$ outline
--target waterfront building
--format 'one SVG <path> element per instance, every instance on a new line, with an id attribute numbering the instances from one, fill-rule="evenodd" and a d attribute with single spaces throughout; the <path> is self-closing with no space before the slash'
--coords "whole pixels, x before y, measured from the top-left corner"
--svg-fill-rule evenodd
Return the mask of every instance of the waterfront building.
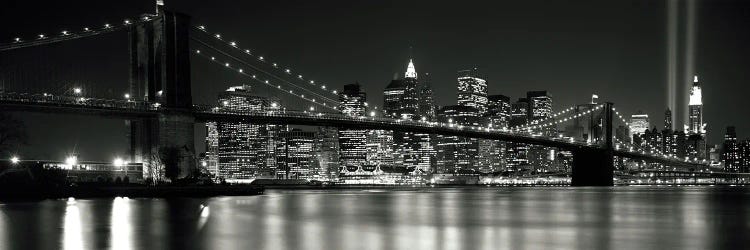
<path id="1" fill-rule="evenodd" d="M 369 130 L 367 136 L 367 142 L 366 149 L 367 147 L 366 163 L 369 165 L 392 166 L 394 165 L 394 158 L 396 154 L 394 151 L 393 146 L 394 140 L 392 131 L 382 130 Z"/>
<path id="2" fill-rule="evenodd" d="M 435 115 L 431 114 L 434 106 L 432 98 L 432 90 L 428 83 L 420 85 L 416 69 L 412 59 L 410 60 L 403 78 L 392 80 L 388 86 L 384 89 L 384 107 L 383 111 L 386 118 L 425 121 L 431 121 Z M 424 173 L 429 173 L 434 167 L 434 159 L 435 155 L 434 144 L 434 135 L 423 133 L 393 131 L 394 150 L 398 155 L 394 160 L 395 165 L 414 170 L 419 170 Z M 420 94 L 425 94 L 425 96 L 420 96 Z"/>
<path id="3" fill-rule="evenodd" d="M 527 154 L 528 150 L 528 145 L 523 143 L 511 142 L 506 142 L 506 151 L 505 155 L 506 161 L 506 171 L 510 171 L 517 172 L 529 165 Z M 529 103 L 527 98 L 520 98 L 511 105 L 511 117 L 509 125 L 512 129 L 519 126 L 524 126 L 528 124 L 528 115 Z"/>
<path id="4" fill-rule="evenodd" d="M 275 149 L 269 150 L 269 145 L 276 145 L 274 134 L 285 126 L 273 125 L 259 125 L 237 122 L 219 122 L 214 125 L 216 131 L 208 131 L 217 136 L 208 138 L 208 145 L 215 145 L 215 149 L 209 148 L 207 155 L 210 160 L 215 152 L 218 163 L 218 177 L 230 181 L 237 181 L 250 180 L 256 178 L 273 178 L 276 174 Z M 230 87 L 219 95 L 217 110 L 222 111 L 241 112 L 253 112 L 277 109 L 280 105 L 271 103 L 264 97 L 253 95 L 248 85 Z"/>
<path id="5" fill-rule="evenodd" d="M 318 127 L 314 149 L 315 158 L 314 162 L 315 166 L 323 172 L 320 177 L 320 180 L 337 180 L 339 175 L 340 166 L 339 145 L 338 132 L 336 128 L 328 127 Z"/>
<path id="6" fill-rule="evenodd" d="M 366 140 L 368 131 L 359 129 L 340 129 L 338 133 L 341 167 L 350 166 L 360 166 L 366 163 Z M 341 105 L 340 109 L 345 116 L 354 117 L 361 117 L 365 116 L 366 108 L 366 94 L 362 91 L 359 83 L 345 85 L 344 90 L 340 93 L 339 98 Z"/>
<path id="7" fill-rule="evenodd" d="M 437 153 L 437 163 L 436 172 L 443 174 L 451 173 L 456 174 L 462 171 L 471 171 L 478 172 L 479 168 L 476 163 L 476 157 L 478 154 L 478 139 L 455 136 L 449 136 L 439 135 L 435 146 Z M 478 126 L 479 122 L 478 109 L 469 106 L 457 105 L 451 105 L 440 108 L 437 113 L 439 122 L 449 124 L 456 127 L 471 126 Z"/>
<path id="8" fill-rule="evenodd" d="M 279 141 L 276 145 L 276 149 L 277 179 L 307 179 L 318 178 L 323 174 L 322 170 L 313 165 L 313 153 L 316 136 L 315 131 L 303 131 L 299 129 L 293 129 L 289 131 L 281 131 L 278 135 Z"/>

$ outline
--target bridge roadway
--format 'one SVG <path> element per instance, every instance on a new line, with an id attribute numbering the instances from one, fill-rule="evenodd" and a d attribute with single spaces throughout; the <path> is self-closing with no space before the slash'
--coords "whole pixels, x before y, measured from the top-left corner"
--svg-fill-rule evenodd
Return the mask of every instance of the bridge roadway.
<path id="1" fill-rule="evenodd" d="M 197 105 L 191 110 L 166 110 L 157 103 L 121 100 L 111 100 L 69 96 L 56 96 L 49 94 L 34 94 L 0 93 L 0 109 L 4 111 L 16 111 L 58 113 L 81 114 L 112 118 L 156 118 L 165 113 L 179 113 L 193 116 L 196 122 L 244 122 L 262 124 L 277 124 L 323 126 L 354 129 L 374 129 L 400 131 L 489 139 L 538 145 L 573 151 L 584 149 L 599 149 L 602 145 L 570 140 L 569 138 L 548 137 L 524 132 L 514 132 L 483 127 L 459 126 L 461 125 L 405 120 L 397 120 L 374 117 L 362 117 L 354 118 L 335 113 L 288 111 L 240 112 L 222 111 L 213 106 Z M 653 155 L 637 151 L 621 150 L 614 150 L 614 156 L 665 164 L 670 166 L 689 167 L 705 167 L 706 164 Z"/>

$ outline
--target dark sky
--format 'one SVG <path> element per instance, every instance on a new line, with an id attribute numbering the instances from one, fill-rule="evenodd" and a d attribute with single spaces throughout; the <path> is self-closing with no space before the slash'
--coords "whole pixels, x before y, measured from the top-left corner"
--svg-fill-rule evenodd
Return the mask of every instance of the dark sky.
<path id="1" fill-rule="evenodd" d="M 554 107 L 558 109 L 585 102 L 595 93 L 603 100 L 613 101 L 620 111 L 628 114 L 642 110 L 652 115 L 652 124 L 661 128 L 666 101 L 666 13 L 664 1 L 650 0 L 615 1 L 588 0 L 584 1 L 357 1 L 239 1 L 219 0 L 207 1 L 167 0 L 167 7 L 192 15 L 196 24 L 201 24 L 252 50 L 320 82 L 337 87 L 357 81 L 364 85 L 370 102 L 379 106 L 382 102 L 382 90 L 396 72 L 404 72 L 412 46 L 417 72 L 432 74 L 437 104 L 448 105 L 456 102 L 455 71 L 475 67 L 487 78 L 490 94 L 504 94 L 516 99 L 530 90 L 548 90 L 554 98 Z M 698 3 L 697 71 L 704 85 L 705 119 L 708 125 L 710 143 L 719 143 L 727 125 L 736 125 L 741 139 L 750 135 L 750 98 L 745 98 L 750 88 L 750 1 L 735 0 L 703 0 Z M 37 49 L 26 49 L 0 54 L 0 70 L 6 89 L 35 90 L 41 88 L 66 88 L 71 84 L 80 84 L 114 98 L 125 90 L 127 79 L 127 45 L 124 34 L 112 34 L 99 39 L 88 39 Z M 14 37 L 32 37 L 40 33 L 57 33 L 64 29 L 77 30 L 83 27 L 101 25 L 105 22 L 117 23 L 153 10 L 153 1 L 12 1 L 5 1 L 0 12 L 0 41 L 9 41 Z M 107 160 L 126 151 L 123 121 L 92 118 L 49 115 L 24 115 L 32 134 L 30 145 L 22 149 L 24 154 L 40 158 L 59 158 L 67 152 L 76 150 L 94 160 Z M 211 103 L 219 91 L 229 86 L 243 83 L 242 79 L 227 76 L 224 70 L 193 58 L 193 83 L 196 103 Z M 47 74 L 29 73 L 31 68 L 48 70 Z M 51 73 L 60 70 L 74 72 L 61 77 Z M 33 85 L 41 81 L 51 81 L 53 87 Z M 19 86 L 17 81 L 36 82 Z"/>

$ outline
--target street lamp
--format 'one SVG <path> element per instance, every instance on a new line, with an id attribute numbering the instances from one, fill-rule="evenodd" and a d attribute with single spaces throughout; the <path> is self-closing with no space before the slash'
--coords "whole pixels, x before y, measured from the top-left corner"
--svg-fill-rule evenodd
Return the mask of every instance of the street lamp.
<path id="1" fill-rule="evenodd" d="M 11 163 L 14 164 L 14 165 L 19 163 L 20 161 L 19 157 L 15 156 L 12 156 L 10 159 Z"/>
<path id="2" fill-rule="evenodd" d="M 118 167 L 122 167 L 124 164 L 124 160 L 118 157 L 119 158 L 114 159 L 113 164 L 114 166 Z"/>
<path id="3" fill-rule="evenodd" d="M 74 94 L 78 95 L 82 93 L 82 89 L 78 87 L 77 87 L 73 89 Z"/>
<path id="4" fill-rule="evenodd" d="M 128 100 L 130 99 L 130 94 L 129 93 L 125 93 L 124 96 L 125 99 Z"/>

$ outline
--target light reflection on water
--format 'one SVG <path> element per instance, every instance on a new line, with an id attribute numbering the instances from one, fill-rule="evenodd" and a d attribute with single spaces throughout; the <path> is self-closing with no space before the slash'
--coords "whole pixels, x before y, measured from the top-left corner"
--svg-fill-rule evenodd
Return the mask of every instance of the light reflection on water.
<path id="1" fill-rule="evenodd" d="M 133 199 L 122 198 L 67 201 L 63 200 L 0 204 L 0 249 L 321 249 L 538 249 L 545 248 L 568 249 L 689 249 L 736 248 L 750 244 L 747 238 L 750 208 L 750 188 L 668 188 L 618 187 L 614 188 L 492 188 L 424 189 L 377 192 L 357 190 L 305 191 L 268 191 L 267 195 L 246 197 L 221 197 L 206 199 Z"/>

